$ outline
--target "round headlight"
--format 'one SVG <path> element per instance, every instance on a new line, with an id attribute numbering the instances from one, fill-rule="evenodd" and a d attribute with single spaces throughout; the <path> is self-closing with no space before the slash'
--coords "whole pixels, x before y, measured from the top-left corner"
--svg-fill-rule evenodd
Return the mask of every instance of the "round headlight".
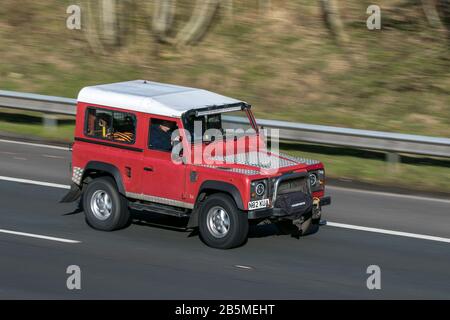
<path id="1" fill-rule="evenodd" d="M 260 196 L 262 196 L 263 195 L 265 191 L 265 187 L 264 183 L 258 183 L 256 186 L 255 190 L 257 195 Z"/>
<path id="2" fill-rule="evenodd" d="M 310 184 L 311 186 L 315 186 L 317 182 L 317 175 L 315 174 L 310 174 L 309 178 L 310 180 Z"/>

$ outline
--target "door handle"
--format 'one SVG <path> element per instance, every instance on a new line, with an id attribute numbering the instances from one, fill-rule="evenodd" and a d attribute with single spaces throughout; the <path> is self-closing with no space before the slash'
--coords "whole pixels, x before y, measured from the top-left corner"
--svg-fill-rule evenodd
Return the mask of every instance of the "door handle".
<path id="1" fill-rule="evenodd" d="M 144 167 L 144 171 L 152 172 L 153 171 L 153 167 Z"/>

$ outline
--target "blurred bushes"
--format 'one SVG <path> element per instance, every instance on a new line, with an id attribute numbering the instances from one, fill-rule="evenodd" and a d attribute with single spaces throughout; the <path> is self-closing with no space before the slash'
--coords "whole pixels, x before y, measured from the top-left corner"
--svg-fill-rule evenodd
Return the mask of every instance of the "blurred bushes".
<path id="1" fill-rule="evenodd" d="M 66 7 L 74 2 L 70 0 L 23 1 L 3 0 L 0 9 L 0 88 L 74 97 L 80 88 L 90 84 L 142 78 L 205 88 L 250 101 L 259 117 L 369 129 L 450 136 L 450 63 L 449 40 L 445 29 L 431 26 L 424 10 L 423 3 L 434 3 L 443 27 L 448 25 L 449 0 L 377 0 L 382 16 L 382 30 L 368 31 L 366 25 L 368 0 L 247 0 L 176 0 L 176 8 L 166 7 L 166 16 L 157 14 L 157 5 L 175 3 L 175 1 L 99 0 L 80 0 L 83 11 L 81 32 L 66 29 Z M 115 17 L 110 15 L 106 28 L 101 6 L 105 4 L 114 4 Z M 332 21 L 324 15 L 324 7 L 333 14 Z"/>
<path id="2" fill-rule="evenodd" d="M 0 19 L 4 20 L 8 24 L 13 27 L 24 26 L 28 26 L 32 24 L 35 17 L 36 2 L 32 0 L 20 0 L 20 2 L 16 1 L 3 1 L 0 5 Z"/>

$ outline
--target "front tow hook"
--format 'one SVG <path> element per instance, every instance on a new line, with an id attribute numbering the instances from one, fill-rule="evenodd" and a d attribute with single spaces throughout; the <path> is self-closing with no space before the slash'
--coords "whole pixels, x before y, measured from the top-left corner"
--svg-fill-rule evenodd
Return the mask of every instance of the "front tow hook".
<path id="1" fill-rule="evenodd" d="M 319 226 L 322 226 L 327 225 L 327 221 L 321 219 L 321 206 L 320 202 L 321 202 L 319 198 L 315 197 L 313 200 L 312 218 L 317 221 L 318 221 Z"/>
<path id="2" fill-rule="evenodd" d="M 320 220 L 321 216 L 321 209 L 320 202 L 320 198 L 316 197 L 314 197 L 313 200 L 312 215 L 312 219 L 318 221 L 316 220 Z"/>

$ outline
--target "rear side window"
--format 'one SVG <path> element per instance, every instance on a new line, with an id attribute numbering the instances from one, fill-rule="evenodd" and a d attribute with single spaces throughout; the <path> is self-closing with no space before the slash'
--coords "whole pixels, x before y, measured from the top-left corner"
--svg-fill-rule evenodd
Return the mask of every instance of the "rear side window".
<path id="1" fill-rule="evenodd" d="M 136 122 L 136 118 L 134 114 L 97 108 L 88 108 L 86 112 L 86 118 L 85 135 L 90 137 L 130 144 L 135 143 Z"/>

